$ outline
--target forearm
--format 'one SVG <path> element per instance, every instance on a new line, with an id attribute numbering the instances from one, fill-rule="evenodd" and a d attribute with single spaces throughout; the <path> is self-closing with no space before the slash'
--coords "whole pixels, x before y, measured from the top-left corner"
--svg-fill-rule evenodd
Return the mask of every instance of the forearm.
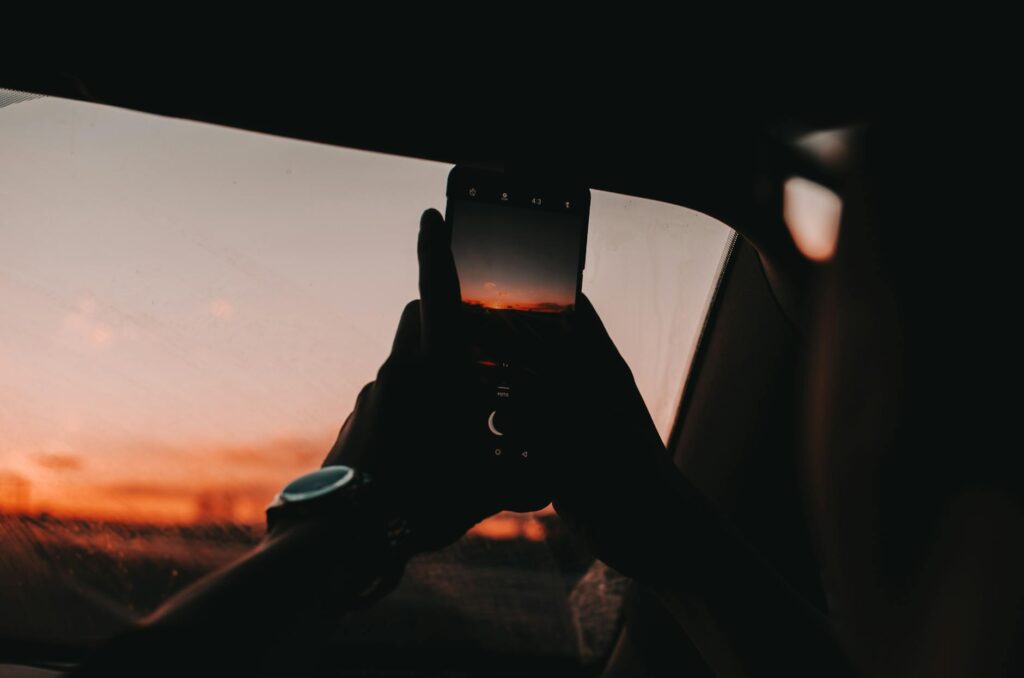
<path id="1" fill-rule="evenodd" d="M 128 633 L 111 641 L 73 675 L 107 675 L 121 671 L 155 670 L 173 673 L 172 668 L 216 665 L 235 666 L 242 656 L 248 661 L 258 662 L 259 650 L 275 644 L 298 624 L 342 611 L 358 602 L 360 593 L 376 582 L 376 572 L 357 547 L 344 552 L 330 547 L 329 541 L 341 542 L 340 535 L 326 535 L 323 528 L 310 523 L 268 537 L 243 558 L 184 589 Z"/>
<path id="2" fill-rule="evenodd" d="M 786 583 L 742 537 L 718 510 L 680 476 L 675 489 L 679 519 L 671 522 L 680 529 L 671 539 L 677 544 L 685 544 L 673 568 L 678 574 L 655 586 L 660 597 L 719 675 L 727 676 L 786 675 L 798 674 L 840 676 L 853 675 L 852 668 L 827 619 Z"/>

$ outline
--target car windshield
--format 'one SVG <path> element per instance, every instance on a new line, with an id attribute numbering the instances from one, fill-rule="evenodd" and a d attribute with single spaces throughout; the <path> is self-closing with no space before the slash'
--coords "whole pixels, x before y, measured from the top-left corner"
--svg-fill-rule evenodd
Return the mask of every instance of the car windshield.
<path id="1" fill-rule="evenodd" d="M 359 392 L 386 358 L 402 307 L 417 295 L 416 233 L 423 208 L 443 209 L 447 164 L 340 148 L 63 99 L 19 97 L 7 92 L 0 100 L 0 565 L 0 638 L 5 646 L 86 649 L 117 632 L 193 580 L 240 554 L 262 535 L 265 505 L 286 481 L 319 465 Z M 586 663 L 607 654 L 617 625 L 624 580 L 598 564 L 566 533 L 550 507 L 534 514 L 502 513 L 480 524 L 456 545 L 413 560 L 399 589 L 373 608 L 346 617 L 337 641 L 415 651 L 453 646 L 502 655 L 542 656 Z M 669 435 L 705 315 L 734 232 L 705 215 L 672 205 L 594 190 L 583 286 L 629 365 L 662 437 Z"/>

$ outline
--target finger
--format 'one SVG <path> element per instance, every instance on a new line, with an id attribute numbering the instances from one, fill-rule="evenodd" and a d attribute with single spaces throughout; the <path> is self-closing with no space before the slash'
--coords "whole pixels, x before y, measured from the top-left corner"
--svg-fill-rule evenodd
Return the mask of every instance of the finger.
<path id="1" fill-rule="evenodd" d="M 461 300 L 458 277 L 451 249 L 451 227 L 436 209 L 428 209 L 422 214 L 417 248 L 419 263 L 419 283 L 421 303 L 421 341 L 424 351 L 428 353 L 447 352 L 454 351 Z"/>
<path id="2" fill-rule="evenodd" d="M 408 303 L 403 310 L 392 346 L 391 356 L 407 356 L 415 354 L 420 349 L 421 321 L 420 303 L 418 299 Z"/>
<path id="3" fill-rule="evenodd" d="M 584 331 L 593 336 L 599 337 L 603 340 L 611 341 L 606 329 L 588 297 L 581 292 L 575 306 L 573 319 L 578 330 Z"/>
<path id="4" fill-rule="evenodd" d="M 350 418 L 356 417 L 360 411 L 366 408 L 372 395 L 375 382 L 369 382 L 363 386 L 357 396 Z M 346 419 L 346 424 L 349 422 Z"/>
<path id="5" fill-rule="evenodd" d="M 578 358 L 593 365 L 600 365 L 606 376 L 619 375 L 625 385 L 633 381 L 632 371 L 619 351 L 590 301 L 585 295 L 581 294 L 572 321 L 572 338 L 570 342 L 572 350 L 576 352 Z"/>
<path id="6" fill-rule="evenodd" d="M 356 436 L 355 427 L 361 411 L 365 410 L 372 395 L 374 382 L 369 382 L 362 388 L 357 396 L 353 409 L 346 418 L 331 450 L 324 461 L 323 466 L 339 463 L 343 450 L 347 447 L 352 448 L 351 441 Z"/>
<path id="7" fill-rule="evenodd" d="M 570 529 L 576 529 L 577 525 L 576 515 L 571 506 L 562 499 L 557 498 L 552 501 L 552 505 L 559 517 L 566 525 Z"/>

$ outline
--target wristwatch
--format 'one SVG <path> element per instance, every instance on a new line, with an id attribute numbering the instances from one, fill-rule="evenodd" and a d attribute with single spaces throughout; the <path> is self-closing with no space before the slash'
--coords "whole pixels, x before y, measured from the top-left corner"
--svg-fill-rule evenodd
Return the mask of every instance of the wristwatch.
<path id="1" fill-rule="evenodd" d="M 361 597 L 370 597 L 386 584 L 396 584 L 402 573 L 406 562 L 412 555 L 412 529 L 409 521 L 400 515 L 382 496 L 371 475 L 343 465 L 330 465 L 294 479 L 281 490 L 266 509 L 268 534 L 280 527 L 299 522 L 320 521 L 327 524 L 328 532 L 337 532 L 338 543 L 346 549 L 356 548 L 360 550 L 359 563 L 375 573 L 374 583 Z"/>

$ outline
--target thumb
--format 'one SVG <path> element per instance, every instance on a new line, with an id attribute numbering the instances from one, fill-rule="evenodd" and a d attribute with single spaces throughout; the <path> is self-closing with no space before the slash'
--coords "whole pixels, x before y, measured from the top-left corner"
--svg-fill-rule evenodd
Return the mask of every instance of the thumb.
<path id="1" fill-rule="evenodd" d="M 419 283 L 421 303 L 422 347 L 425 353 L 451 352 L 458 337 L 457 327 L 460 314 L 461 296 L 458 277 L 451 249 L 451 227 L 436 209 L 427 209 L 421 217 L 417 251 L 419 263 Z"/>

